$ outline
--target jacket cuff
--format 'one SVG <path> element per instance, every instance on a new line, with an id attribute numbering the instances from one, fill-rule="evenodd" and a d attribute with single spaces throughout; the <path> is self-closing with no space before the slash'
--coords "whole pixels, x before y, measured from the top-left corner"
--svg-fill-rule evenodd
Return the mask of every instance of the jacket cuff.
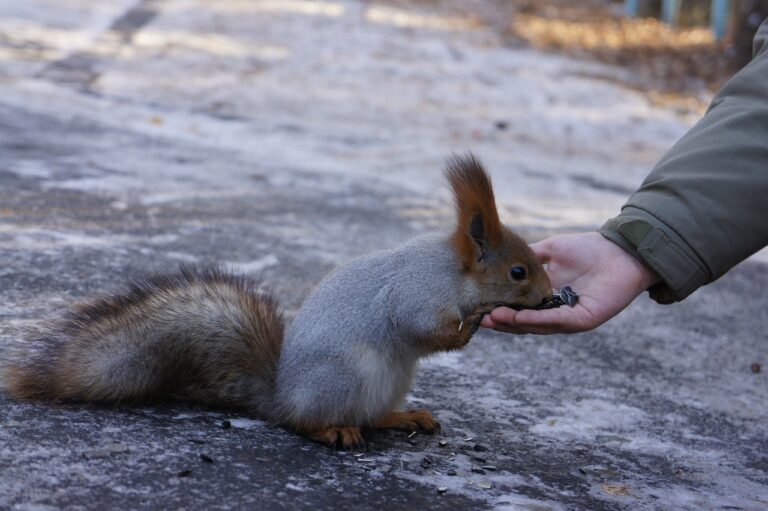
<path id="1" fill-rule="evenodd" d="M 617 244 L 655 272 L 663 281 L 648 289 L 651 298 L 661 304 L 667 304 L 681 301 L 710 280 L 708 270 L 688 244 L 668 226 L 651 214 L 641 209 L 633 207 L 625 207 L 620 215 L 606 222 L 599 231 L 604 237 Z"/>

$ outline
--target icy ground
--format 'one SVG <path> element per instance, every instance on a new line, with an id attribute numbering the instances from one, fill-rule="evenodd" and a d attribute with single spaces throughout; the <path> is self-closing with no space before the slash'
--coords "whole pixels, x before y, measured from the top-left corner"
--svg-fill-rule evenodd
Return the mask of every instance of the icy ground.
<path id="1" fill-rule="evenodd" d="M 0 354 L 22 340 L 24 330 L 84 299 L 149 270 L 169 270 L 180 262 L 217 260 L 269 281 L 290 312 L 325 273 L 344 260 L 450 224 L 453 212 L 439 169 L 448 153 L 471 149 L 486 162 L 494 177 L 503 218 L 533 241 L 552 233 L 592 229 L 614 213 L 656 160 L 691 123 L 614 84 L 618 70 L 508 46 L 484 25 L 440 10 L 439 2 L 413 2 L 422 9 L 374 2 L 275 0 L 145 0 L 141 1 L 27 0 L 0 2 Z M 0 394 L 0 509 L 344 509 L 638 509 L 687 510 L 768 508 L 768 378 L 750 371 L 752 362 L 766 361 L 768 268 L 756 258 L 680 305 L 660 308 L 644 298 L 614 321 L 590 334 L 541 338 L 481 332 L 464 352 L 425 361 L 408 403 L 433 410 L 445 428 L 440 436 L 376 433 L 363 456 L 329 450 L 236 414 L 179 406 L 104 409 L 19 403 Z"/>

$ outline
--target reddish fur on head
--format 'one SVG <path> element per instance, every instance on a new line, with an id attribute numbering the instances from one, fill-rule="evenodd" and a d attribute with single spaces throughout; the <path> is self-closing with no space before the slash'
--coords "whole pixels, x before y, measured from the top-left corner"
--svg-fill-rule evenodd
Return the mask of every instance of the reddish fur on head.
<path id="1" fill-rule="evenodd" d="M 454 193 L 457 212 L 457 225 L 452 237 L 452 242 L 465 273 L 476 282 L 479 292 L 478 300 L 483 304 L 496 304 L 500 303 L 525 307 L 535 307 L 552 296 L 551 285 L 542 264 L 524 240 L 508 228 L 500 223 L 491 182 L 482 165 L 472 154 L 461 157 L 455 156 L 449 159 L 445 173 Z M 513 278 L 510 273 L 512 267 L 523 272 L 523 278 Z"/>
<path id="2" fill-rule="evenodd" d="M 484 239 L 483 243 L 487 243 L 491 249 L 498 248 L 502 241 L 502 228 L 496 207 L 494 195 L 490 179 L 480 162 L 471 154 L 462 157 L 454 156 L 448 160 L 445 174 L 453 190 L 457 211 L 457 228 L 454 234 L 453 242 L 466 269 L 471 268 L 481 254 L 478 254 L 478 239 Z"/>

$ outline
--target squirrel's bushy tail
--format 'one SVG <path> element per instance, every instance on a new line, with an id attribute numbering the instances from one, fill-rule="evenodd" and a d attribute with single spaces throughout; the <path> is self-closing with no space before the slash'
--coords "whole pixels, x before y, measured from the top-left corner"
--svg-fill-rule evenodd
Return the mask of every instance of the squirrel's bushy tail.
<path id="1" fill-rule="evenodd" d="M 282 343 L 284 326 L 281 312 L 274 298 L 255 281 L 215 267 L 182 267 L 179 272 L 169 275 L 153 275 L 131 284 L 126 291 L 78 308 L 44 335 L 29 342 L 20 358 L 11 364 L 6 374 L 9 392 L 21 397 L 35 399 L 72 399 L 101 402 L 123 402 L 172 395 L 207 404 L 246 407 L 268 420 L 271 414 L 276 370 Z"/>

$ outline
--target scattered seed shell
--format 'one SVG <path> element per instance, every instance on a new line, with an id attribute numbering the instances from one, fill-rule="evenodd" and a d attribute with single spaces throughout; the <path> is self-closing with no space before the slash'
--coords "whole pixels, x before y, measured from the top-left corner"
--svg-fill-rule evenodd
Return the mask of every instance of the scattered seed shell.
<path id="1" fill-rule="evenodd" d="M 446 492 L 448 488 L 444 486 L 438 488 L 438 493 L 442 493 L 441 494 Z"/>
<path id="2" fill-rule="evenodd" d="M 473 448 L 475 451 L 480 452 L 484 452 L 488 450 L 489 449 L 485 446 L 481 444 L 475 444 Z"/>
<path id="3" fill-rule="evenodd" d="M 203 453 L 200 454 L 200 459 L 205 462 L 210 464 L 214 463 L 214 459 L 208 455 Z"/>
<path id="4" fill-rule="evenodd" d="M 483 481 L 476 482 L 478 486 L 483 489 L 491 489 L 493 486 L 491 482 L 483 480 Z"/>
<path id="5" fill-rule="evenodd" d="M 192 472 L 190 469 L 185 469 L 178 472 L 177 472 L 176 476 L 182 478 L 190 476 Z"/>
<path id="6" fill-rule="evenodd" d="M 411 432 L 407 438 L 410 439 L 417 435 L 418 433 L 417 431 L 413 431 L 412 434 Z"/>
<path id="7" fill-rule="evenodd" d="M 456 476 L 457 474 L 456 470 L 452 469 L 451 469 L 447 471 L 447 475 L 450 476 Z"/>
<path id="8" fill-rule="evenodd" d="M 224 429 L 228 429 L 232 427 L 232 425 L 231 421 L 227 420 L 223 420 L 221 424 L 221 427 Z"/>
<path id="9" fill-rule="evenodd" d="M 618 496 L 627 496 L 630 494 L 629 487 L 623 484 L 615 484 L 603 483 L 602 486 L 603 491 L 611 495 Z"/>
<path id="10" fill-rule="evenodd" d="M 439 446 L 442 447 L 446 447 L 448 444 L 449 443 L 445 440 L 440 440 L 439 442 Z"/>
<path id="11" fill-rule="evenodd" d="M 754 363 L 752 363 L 750 368 L 752 373 L 756 374 L 761 372 L 762 368 L 761 364 L 756 362 Z"/>

